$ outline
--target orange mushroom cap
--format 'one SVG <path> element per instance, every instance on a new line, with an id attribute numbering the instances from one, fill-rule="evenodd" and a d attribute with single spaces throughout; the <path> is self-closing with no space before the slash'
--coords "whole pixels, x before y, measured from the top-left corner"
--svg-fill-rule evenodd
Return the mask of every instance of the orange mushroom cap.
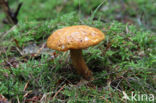
<path id="1" fill-rule="evenodd" d="M 79 25 L 75 26 L 65 27 L 64 28 L 57 30 L 53 33 L 51 35 L 48 39 L 47 42 L 47 46 L 52 49 L 54 49 L 60 51 L 66 51 L 70 49 L 81 49 L 86 48 L 90 46 L 96 45 L 97 44 L 101 41 L 105 39 L 105 37 L 104 33 L 102 33 L 99 29 L 92 27 L 91 27 L 84 25 Z"/>

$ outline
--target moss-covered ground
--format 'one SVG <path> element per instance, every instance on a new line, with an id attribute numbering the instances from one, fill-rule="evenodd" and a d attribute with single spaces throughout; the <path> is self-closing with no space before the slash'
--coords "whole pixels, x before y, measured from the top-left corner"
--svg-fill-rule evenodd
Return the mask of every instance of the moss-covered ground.
<path id="1" fill-rule="evenodd" d="M 16 8 L 19 2 L 24 2 L 18 16 L 19 23 L 17 25 L 11 26 L 7 24 L 3 24 L 2 21 L 5 17 L 5 15 L 0 8 L 0 21 L 1 19 L 0 28 L 0 94 L 7 98 L 9 102 L 16 103 L 29 103 L 33 102 L 54 103 L 105 103 L 126 103 L 124 102 L 133 103 L 146 103 L 151 101 L 145 99 L 138 101 L 126 100 L 122 98 L 126 92 L 129 97 L 134 91 L 137 95 L 146 94 L 156 94 L 156 11 L 156 4 L 155 0 L 107 0 L 52 0 L 9 0 L 9 4 L 11 8 Z M 73 25 L 78 25 L 80 24 L 87 25 L 98 28 L 105 33 L 106 39 L 97 45 L 83 50 L 83 55 L 88 66 L 92 70 L 95 79 L 85 84 L 81 84 L 82 77 L 76 74 L 76 72 L 71 64 L 69 52 L 60 52 L 46 48 L 46 41 L 49 35 L 54 31 L 60 28 Z"/>

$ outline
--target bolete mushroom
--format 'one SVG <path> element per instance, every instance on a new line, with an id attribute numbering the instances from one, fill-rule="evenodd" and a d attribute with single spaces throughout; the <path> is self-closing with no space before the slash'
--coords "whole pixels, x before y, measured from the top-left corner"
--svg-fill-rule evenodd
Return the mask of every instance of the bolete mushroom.
<path id="1" fill-rule="evenodd" d="M 77 72 L 85 78 L 83 79 L 89 80 L 93 79 L 92 73 L 87 66 L 82 56 L 82 49 L 86 48 L 90 46 L 96 45 L 97 44 L 103 40 L 104 40 L 105 36 L 99 29 L 91 27 L 84 25 L 79 25 L 75 26 L 65 27 L 64 28 L 57 30 L 48 38 L 47 42 L 47 46 L 52 49 L 54 49 L 60 51 L 65 51 L 70 50 L 71 60 L 72 58 L 72 63 Z"/>

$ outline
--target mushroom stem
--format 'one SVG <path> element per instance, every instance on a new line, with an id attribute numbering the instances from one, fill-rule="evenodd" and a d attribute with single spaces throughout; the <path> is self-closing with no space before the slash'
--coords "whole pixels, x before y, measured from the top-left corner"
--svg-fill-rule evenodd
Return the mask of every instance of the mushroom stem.
<path id="1" fill-rule="evenodd" d="M 70 50 L 71 57 L 72 61 L 72 63 L 78 73 L 79 74 L 83 76 L 86 80 L 92 80 L 93 79 L 92 74 L 92 73 L 87 66 L 82 56 L 82 50 L 80 49 L 72 50 L 74 49 Z"/>

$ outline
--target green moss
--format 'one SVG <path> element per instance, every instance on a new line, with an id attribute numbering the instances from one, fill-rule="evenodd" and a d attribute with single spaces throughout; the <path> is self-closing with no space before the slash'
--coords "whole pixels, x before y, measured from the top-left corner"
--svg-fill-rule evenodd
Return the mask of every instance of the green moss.
<path id="1" fill-rule="evenodd" d="M 76 102 L 114 102 L 123 102 L 121 99 L 123 95 L 121 91 L 125 91 L 130 95 L 132 91 L 138 91 L 141 93 L 155 93 L 154 89 L 155 83 L 154 79 L 156 64 L 155 58 L 156 58 L 155 52 L 156 38 L 155 33 L 149 30 L 128 23 L 126 24 L 114 20 L 114 10 L 121 7 L 117 5 L 108 10 L 105 11 L 97 10 L 94 14 L 92 19 L 91 17 L 85 18 L 84 14 L 88 14 L 98 6 L 101 2 L 100 0 L 94 4 L 92 3 L 96 1 L 89 1 L 77 0 L 66 2 L 66 5 L 74 5 L 65 7 L 59 12 L 56 10 L 57 6 L 64 6 L 62 0 L 52 1 L 35 0 L 33 1 L 29 0 L 25 1 L 21 0 L 24 4 L 19 15 L 19 24 L 11 31 L 1 39 L 0 48 L 0 93 L 7 98 L 16 102 L 17 96 L 21 102 L 29 98 L 33 98 L 33 96 L 42 97 L 46 95 L 48 102 L 62 102 L 62 101 L 71 103 Z M 52 50 L 49 50 L 35 56 L 32 54 L 21 55 L 19 52 L 35 43 L 39 49 L 45 43 L 48 37 L 52 32 L 65 26 L 78 25 L 83 24 L 98 28 L 104 32 L 106 36 L 106 39 L 97 45 L 83 50 L 83 56 L 88 66 L 93 72 L 95 80 L 85 85 L 79 86 L 77 85 L 80 80 L 80 76 L 76 74 L 71 64 L 69 52 L 60 52 Z M 151 12 L 153 7 L 147 6 L 152 2 L 142 1 L 140 0 L 135 2 L 139 5 L 139 10 L 143 11 L 140 7 L 146 2 L 145 8 L 150 8 Z M 126 9 L 126 13 L 132 16 L 137 14 L 135 10 Z M 79 15 L 77 8 L 80 3 L 82 5 L 81 12 Z M 25 93 L 29 92 L 32 91 L 28 97 L 24 97 Z M 104 5 L 109 6 L 111 2 L 104 2 Z M 106 22 L 102 21 L 103 17 L 108 21 L 113 20 L 110 22 Z M 59 91 L 56 97 L 52 99 L 48 97 L 54 96 Z M 28 87 L 24 91 L 24 87 L 28 82 Z M 127 5 L 133 1 L 126 0 Z M 99 15 L 101 16 L 96 20 L 93 18 Z M 11 4 L 16 6 L 15 1 Z M 83 9 L 90 5 L 87 10 Z M 58 90 L 62 87 L 61 91 Z M 112 17 L 109 17 L 110 13 Z M 153 20 L 152 16 L 150 20 Z M 39 6 L 32 6 L 37 5 Z"/>

